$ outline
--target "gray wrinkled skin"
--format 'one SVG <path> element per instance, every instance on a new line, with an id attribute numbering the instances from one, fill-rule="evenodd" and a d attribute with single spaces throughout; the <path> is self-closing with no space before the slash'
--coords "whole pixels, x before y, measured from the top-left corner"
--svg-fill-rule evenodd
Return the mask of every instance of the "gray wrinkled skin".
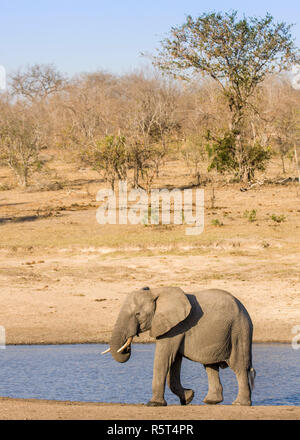
<path id="1" fill-rule="evenodd" d="M 203 402 L 210 404 L 215 404 L 223 401 L 223 391 L 219 376 L 219 368 L 225 368 L 230 367 L 236 375 L 239 389 L 237 398 L 232 404 L 241 405 L 251 405 L 251 391 L 256 371 L 252 367 L 252 341 L 253 327 L 249 314 L 239 300 L 226 291 L 216 289 L 212 289 L 186 294 L 180 288 L 174 287 L 153 288 L 144 288 L 129 294 L 122 307 L 115 325 L 110 344 L 112 356 L 119 362 L 126 362 L 130 356 L 130 346 L 121 353 L 116 352 L 126 341 L 130 337 L 150 329 L 150 335 L 156 338 L 156 348 L 153 372 L 152 397 L 148 405 L 153 406 L 166 406 L 164 395 L 166 378 L 171 391 L 178 396 L 182 405 L 188 404 L 192 401 L 194 394 L 193 390 L 183 388 L 180 381 L 180 373 L 182 357 L 204 364 L 208 378 L 209 390 Z"/>

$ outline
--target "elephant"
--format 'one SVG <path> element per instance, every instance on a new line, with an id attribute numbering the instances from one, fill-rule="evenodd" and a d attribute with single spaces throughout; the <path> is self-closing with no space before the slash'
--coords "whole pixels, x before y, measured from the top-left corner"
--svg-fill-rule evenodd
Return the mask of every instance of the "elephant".
<path id="1" fill-rule="evenodd" d="M 152 396 L 147 406 L 167 406 L 164 398 L 166 378 L 169 387 L 173 393 L 179 397 L 181 405 L 188 405 L 194 397 L 194 391 L 183 387 L 180 380 L 181 363 L 183 357 L 200 363 L 204 365 L 208 378 L 208 391 L 204 400 L 204 404 L 216 404 L 223 401 L 223 390 L 219 375 L 219 368 L 225 368 L 230 367 L 235 373 L 238 384 L 238 394 L 233 404 L 252 406 L 251 396 L 256 373 L 252 365 L 252 344 L 253 326 L 250 316 L 241 302 L 227 291 L 216 289 L 204 290 L 188 294 L 178 287 L 164 287 L 154 288 L 144 287 L 129 294 L 121 308 L 111 336 L 110 347 L 102 353 L 110 352 L 114 359 L 121 363 L 128 361 L 131 353 L 131 345 L 133 338 L 143 332 L 150 330 L 150 336 L 156 339 L 156 343 L 152 385 Z"/>

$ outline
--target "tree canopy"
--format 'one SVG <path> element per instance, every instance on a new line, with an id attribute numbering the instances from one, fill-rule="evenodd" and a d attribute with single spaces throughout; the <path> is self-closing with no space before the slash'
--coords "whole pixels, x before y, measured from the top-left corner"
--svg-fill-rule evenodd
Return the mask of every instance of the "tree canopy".
<path id="1" fill-rule="evenodd" d="M 283 22 L 275 23 L 273 17 L 269 14 L 262 18 L 252 17 L 239 19 L 237 11 L 227 13 L 206 13 L 195 19 L 188 15 L 184 25 L 171 28 L 170 35 L 161 42 L 161 48 L 154 60 L 154 64 L 164 71 L 173 75 L 178 78 L 187 80 L 196 72 L 210 77 L 218 83 L 228 104 L 231 115 L 230 132 L 226 138 L 232 140 L 222 145 L 232 149 L 231 159 L 228 163 L 229 168 L 238 168 L 238 177 L 251 177 L 247 163 L 247 159 L 252 157 L 253 153 L 245 137 L 247 112 L 255 109 L 251 100 L 259 84 L 263 82 L 268 74 L 279 72 L 290 67 L 294 64 L 300 62 L 300 55 L 292 37 L 291 26 Z M 255 149 L 260 148 L 256 141 Z M 263 153 L 258 157 L 267 157 Z M 223 157 L 225 152 L 223 147 L 222 151 Z"/>

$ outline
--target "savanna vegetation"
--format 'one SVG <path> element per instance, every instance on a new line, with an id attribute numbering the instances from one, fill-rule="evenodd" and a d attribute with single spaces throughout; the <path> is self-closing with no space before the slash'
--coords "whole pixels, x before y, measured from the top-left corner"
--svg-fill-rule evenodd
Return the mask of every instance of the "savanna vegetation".
<path id="1" fill-rule="evenodd" d="M 127 178 L 135 188 L 141 186 L 148 190 L 158 178 L 161 168 L 170 158 L 182 160 L 188 166 L 195 186 L 204 182 L 200 172 L 215 170 L 227 181 L 253 182 L 259 173 L 265 172 L 272 157 L 276 156 L 281 160 L 282 174 L 286 173 L 286 162 L 289 158 L 297 162 L 297 146 L 299 142 L 300 92 L 291 86 L 291 82 L 284 72 L 299 60 L 299 53 L 293 42 L 289 25 L 274 22 L 273 17 L 238 19 L 237 12 L 221 14 L 204 14 L 196 19 L 189 17 L 182 26 L 172 28 L 169 37 L 162 41 L 161 48 L 153 59 L 156 70 L 136 72 L 120 76 L 100 71 L 81 74 L 71 78 L 65 76 L 52 65 L 38 65 L 28 66 L 11 75 L 7 92 L 0 95 L 0 160 L 2 165 L 10 168 L 16 184 L 24 188 L 40 178 L 40 173 L 50 178 L 56 173 L 51 164 L 51 157 L 63 154 L 64 160 L 93 169 L 114 189 L 117 181 Z"/>

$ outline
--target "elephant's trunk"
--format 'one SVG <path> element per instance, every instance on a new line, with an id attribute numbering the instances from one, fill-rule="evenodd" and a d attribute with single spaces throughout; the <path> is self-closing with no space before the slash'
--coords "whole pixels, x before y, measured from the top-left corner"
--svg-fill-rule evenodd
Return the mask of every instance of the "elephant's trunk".
<path id="1" fill-rule="evenodd" d="M 136 335 L 138 326 L 137 322 L 135 317 L 129 317 L 123 318 L 121 314 L 118 319 L 115 325 L 112 335 L 110 343 L 110 350 L 111 354 L 116 361 L 122 363 L 126 362 L 129 360 L 131 353 L 131 345 L 132 337 Z M 128 345 L 121 350 L 120 350 L 124 345 L 124 344 Z M 126 321 L 126 327 L 124 324 Z"/>
<path id="2" fill-rule="evenodd" d="M 123 339 L 120 335 L 116 336 L 113 334 L 110 344 L 110 352 L 114 359 L 118 362 L 123 363 L 128 361 L 130 357 L 131 353 L 131 349 L 130 346 L 129 346 L 122 351 L 118 351 L 122 346 L 124 343 Z"/>

